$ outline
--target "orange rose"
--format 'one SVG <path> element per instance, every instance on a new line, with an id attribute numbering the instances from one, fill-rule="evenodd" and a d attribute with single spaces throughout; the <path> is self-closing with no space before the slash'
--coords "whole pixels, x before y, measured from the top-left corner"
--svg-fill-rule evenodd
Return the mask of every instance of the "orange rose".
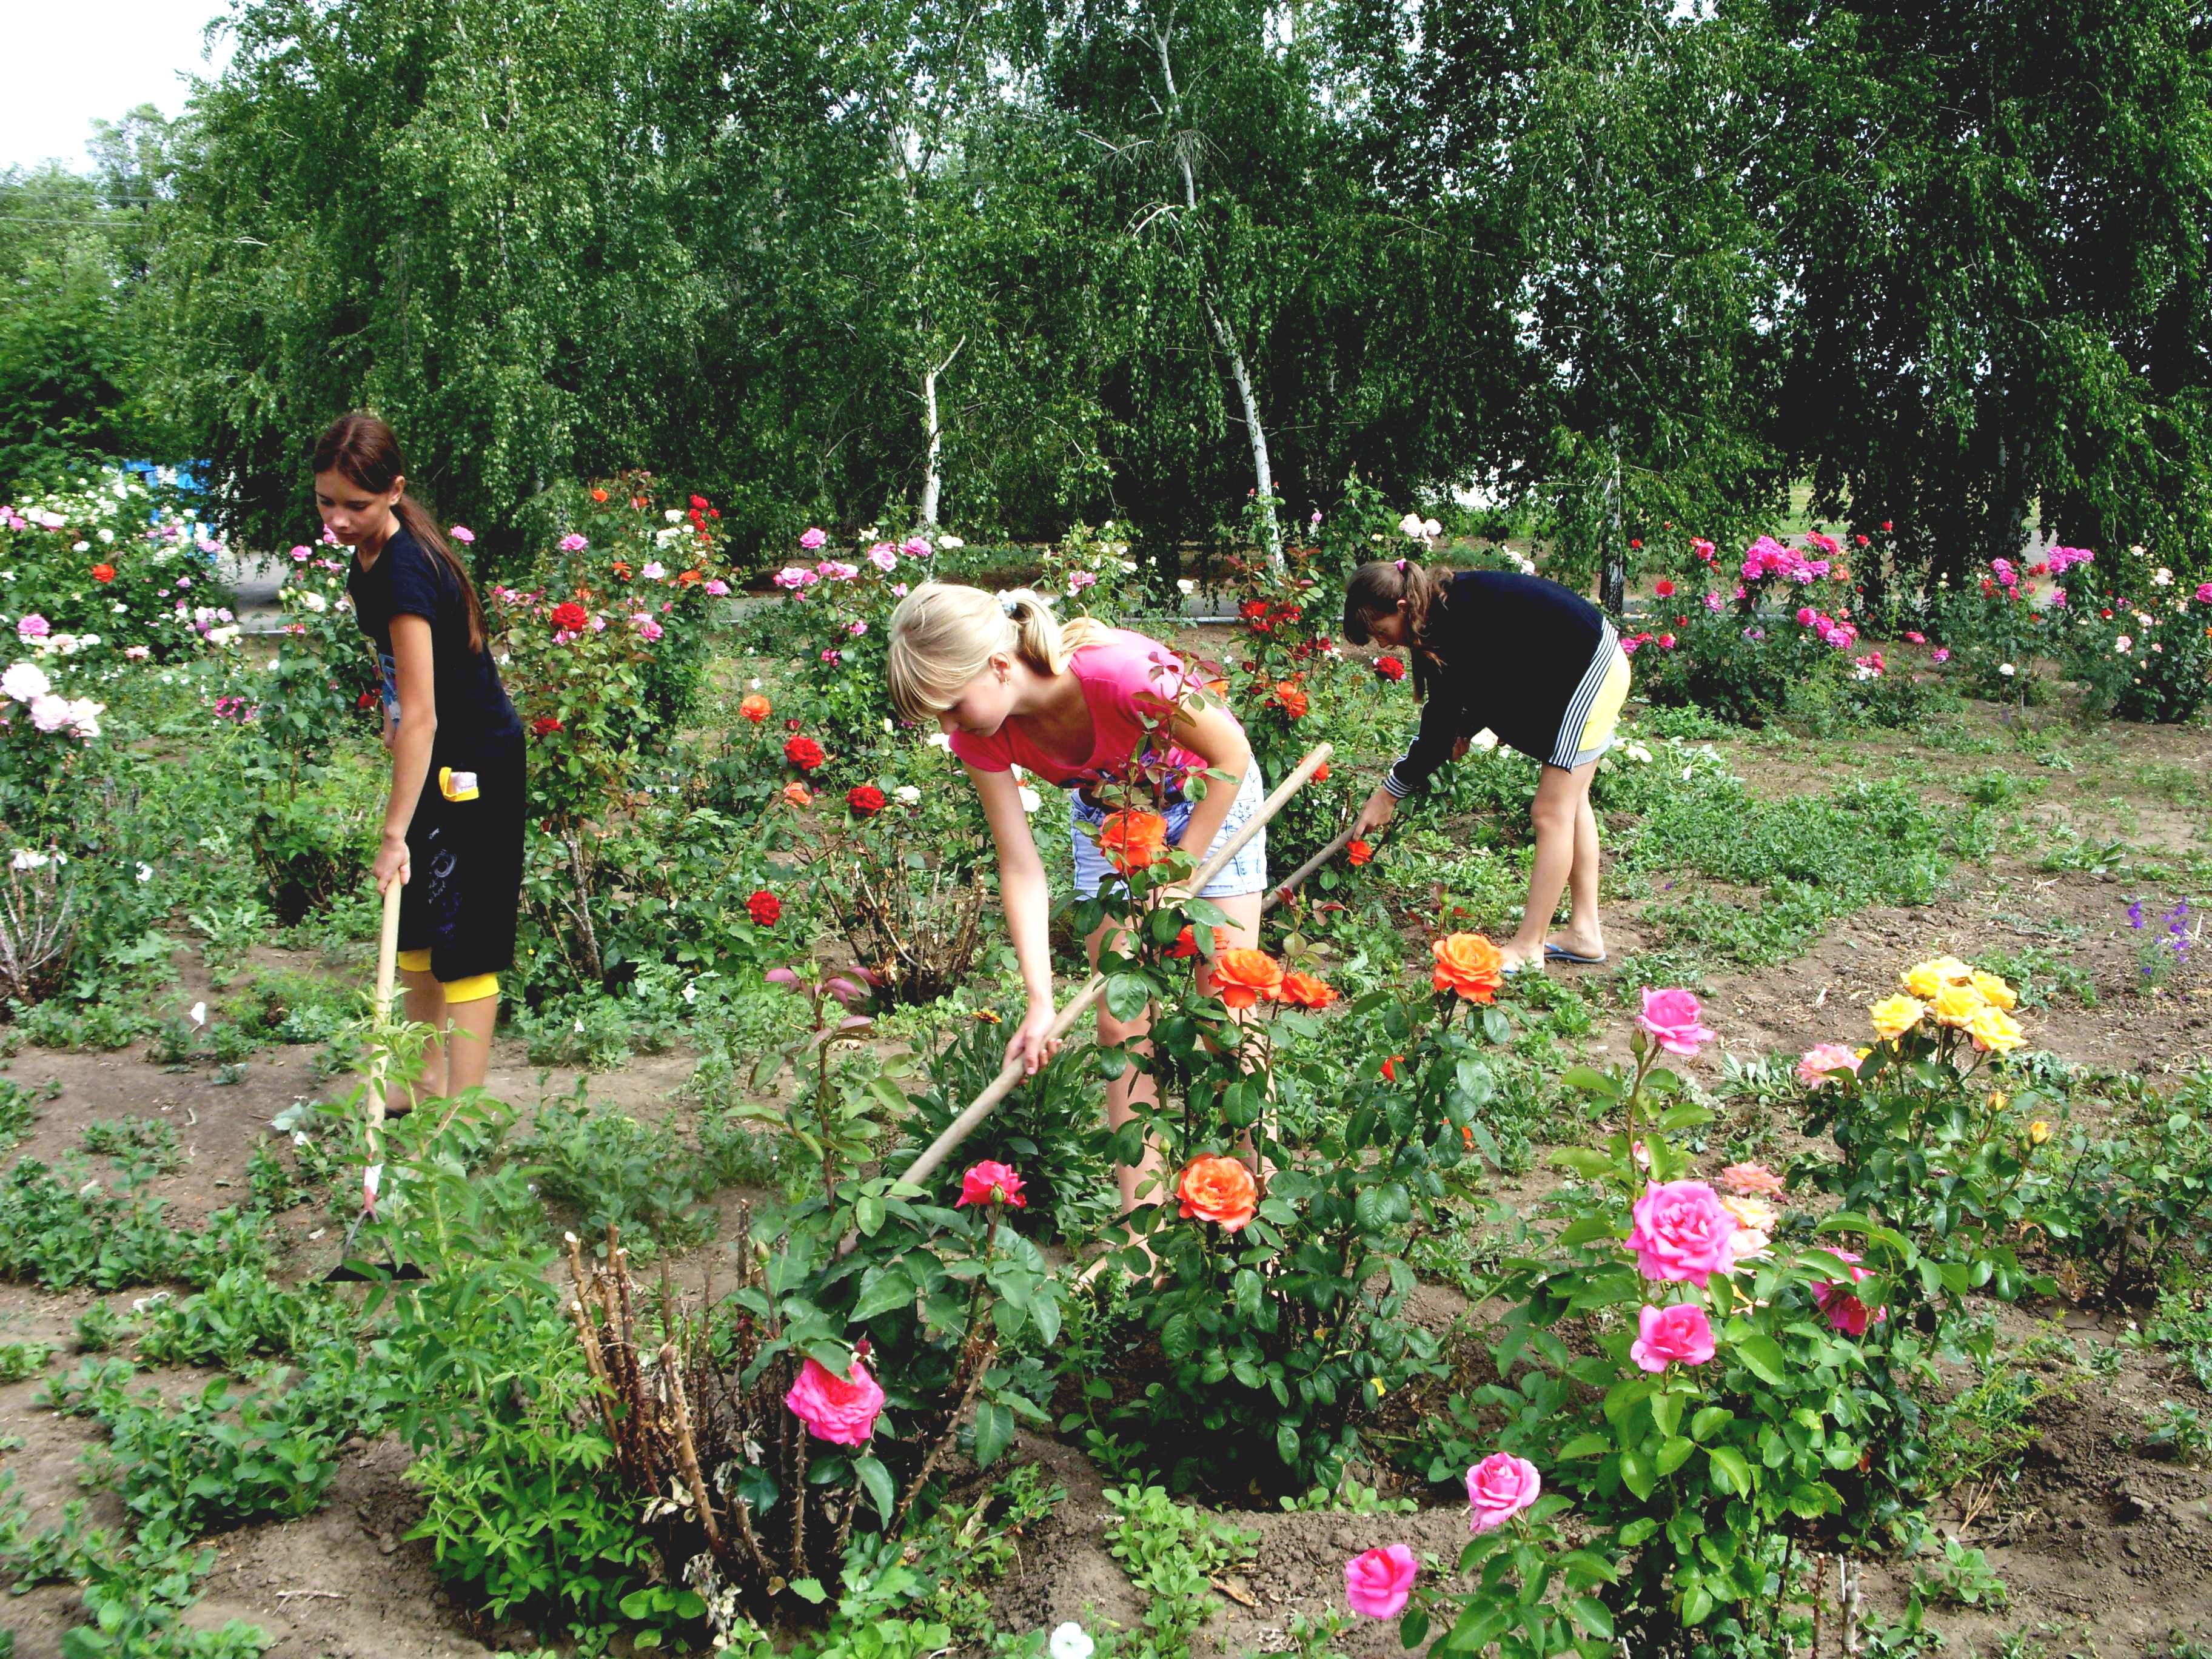
<path id="1" fill-rule="evenodd" d="M 1198 1218 L 1212 1222 L 1231 1233 L 1238 1231 L 1254 1218 L 1258 1195 L 1253 1175 L 1242 1163 L 1232 1158 L 1212 1155 L 1194 1158 L 1179 1176 L 1176 1189 L 1182 1218 Z"/>
<path id="2" fill-rule="evenodd" d="M 704 573 L 695 568 L 684 570 L 676 578 L 678 586 L 686 586 L 696 584 L 704 579 Z"/>
<path id="3" fill-rule="evenodd" d="M 1306 693 L 1292 681 L 1279 682 L 1274 688 L 1274 698 L 1293 720 L 1304 717 L 1309 712 L 1309 700 Z"/>
<path id="4" fill-rule="evenodd" d="M 1364 866 L 1371 860 L 1373 854 L 1371 844 L 1363 839 L 1355 839 L 1348 842 L 1346 848 L 1348 861 L 1353 866 Z"/>
<path id="5" fill-rule="evenodd" d="M 603 503 L 609 499 L 608 492 L 603 488 L 594 487 L 590 493 L 592 500 L 596 502 Z"/>
<path id="6" fill-rule="evenodd" d="M 1491 1003 L 1502 983 L 1502 958 L 1497 948 L 1486 938 L 1479 934 L 1455 933 L 1432 944 L 1435 964 L 1431 981 L 1435 990 L 1453 992 L 1468 1001 Z"/>
<path id="7" fill-rule="evenodd" d="M 1382 1061 L 1380 1070 L 1383 1079 L 1395 1085 L 1398 1080 L 1396 1066 L 1405 1062 L 1406 1057 L 1403 1054 L 1389 1056 Z"/>
<path id="8" fill-rule="evenodd" d="M 1263 951 L 1245 947 L 1221 951 L 1213 959 L 1212 988 L 1230 1010 L 1251 1009 L 1258 1001 L 1277 998 L 1284 983 L 1283 969 Z"/>
<path id="9" fill-rule="evenodd" d="M 797 808 L 803 808 L 811 805 L 812 800 L 811 793 L 803 783 L 794 781 L 787 785 L 781 792 L 783 799 L 789 804 Z"/>
<path id="10" fill-rule="evenodd" d="M 1328 779 L 1330 769 L 1328 762 L 1323 762 L 1315 769 L 1310 781 L 1316 783 L 1324 782 Z"/>
<path id="11" fill-rule="evenodd" d="M 744 697 L 739 704 L 738 712 L 744 720 L 756 724 L 764 722 L 772 712 L 772 705 L 767 697 L 755 692 Z"/>
<path id="12" fill-rule="evenodd" d="M 1278 996 L 1280 1001 L 1297 1006 L 1316 1010 L 1325 1008 L 1339 998 L 1336 990 L 1316 977 L 1298 972 L 1284 974 Z"/>
<path id="13" fill-rule="evenodd" d="M 1165 854 L 1167 823 L 1159 815 L 1139 811 L 1123 810 L 1107 814 L 1097 836 L 1097 848 L 1112 865 L 1125 875 L 1150 866 Z"/>

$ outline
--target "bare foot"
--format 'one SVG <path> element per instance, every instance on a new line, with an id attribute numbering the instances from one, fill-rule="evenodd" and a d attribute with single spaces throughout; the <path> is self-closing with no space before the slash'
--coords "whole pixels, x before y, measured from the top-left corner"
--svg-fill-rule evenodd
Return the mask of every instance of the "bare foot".
<path id="1" fill-rule="evenodd" d="M 1547 950 L 1554 949 L 1569 957 L 1585 958 L 1592 962 L 1602 961 L 1606 954 L 1602 936 L 1594 928 L 1585 933 L 1571 926 L 1554 934 L 1546 942 Z"/>
<path id="2" fill-rule="evenodd" d="M 1510 974 L 1532 966 L 1540 969 L 1543 962 L 1541 942 L 1531 946 L 1514 939 L 1498 946 L 1502 971 Z"/>

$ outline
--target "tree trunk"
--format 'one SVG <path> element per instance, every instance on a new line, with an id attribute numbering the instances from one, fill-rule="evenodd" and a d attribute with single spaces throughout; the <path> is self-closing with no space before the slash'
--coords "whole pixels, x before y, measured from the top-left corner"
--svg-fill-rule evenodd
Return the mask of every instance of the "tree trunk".
<path id="1" fill-rule="evenodd" d="M 922 386 L 926 443 L 925 472 L 918 514 L 921 526 L 934 529 L 938 525 L 942 480 L 940 467 L 942 434 L 937 392 L 939 376 L 948 370 L 964 345 L 964 335 L 942 362 L 924 370 Z"/>
<path id="2" fill-rule="evenodd" d="M 1608 441 L 1612 459 L 1606 515 L 1606 550 L 1601 584 L 1601 605 L 1604 610 L 1617 618 L 1625 617 L 1626 596 L 1626 548 L 1620 496 L 1620 465 L 1616 423 L 1608 425 Z"/>

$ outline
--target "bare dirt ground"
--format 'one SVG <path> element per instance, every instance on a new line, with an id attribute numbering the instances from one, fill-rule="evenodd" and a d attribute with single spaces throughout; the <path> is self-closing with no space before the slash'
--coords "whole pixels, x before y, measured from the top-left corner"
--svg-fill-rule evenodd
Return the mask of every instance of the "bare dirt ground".
<path id="1" fill-rule="evenodd" d="M 1916 909 L 1876 908 L 1843 919 L 1802 957 L 1766 970 L 1712 977 L 1708 1011 L 1729 1054 L 1796 1054 L 1817 1041 L 1858 1039 L 1866 1002 L 1888 993 L 1902 964 L 1941 950 L 1966 957 L 2042 945 L 2083 977 L 2094 1006 L 2062 988 L 2024 1016 L 2034 1042 L 2074 1062 L 2158 1077 L 2212 1056 L 2212 950 L 2152 995 L 2143 991 L 2124 896 L 2160 884 L 2125 874 L 2041 869 L 2042 840 L 2066 823 L 2087 837 L 2123 837 L 2136 860 L 2202 858 L 2212 842 L 2212 792 L 2185 786 L 2212 775 L 2212 733 L 2107 727 L 2094 775 L 2069 794 L 2050 789 L 2020 806 L 2031 833 L 1984 866 L 1961 870 L 1938 903 Z M 2175 1634 L 2212 1639 L 2212 1474 L 2142 1455 L 2142 1412 L 2164 1399 L 2212 1408 L 2191 1379 L 2125 1339 L 2130 1312 L 2045 1306 L 2007 1312 L 2021 1334 L 2042 1321 L 2082 1342 L 2122 1343 L 2126 1359 L 2117 1377 L 2071 1387 L 2044 1402 L 2024 1476 L 1963 1530 L 2013 1589 L 2006 1611 L 1933 1613 L 1957 1650 L 1990 1653 L 2007 1632 L 2039 1632 L 2053 1654 L 2154 1655 Z M 350 1447 L 328 1504 L 312 1516 L 216 1537 L 217 1565 L 190 1620 L 204 1626 L 241 1618 L 270 1632 L 278 1659 L 436 1659 L 533 1646 L 533 1632 L 489 1626 L 441 1589 L 426 1546 L 404 1536 L 418 1510 L 396 1441 Z M 164 1072 L 136 1049 L 104 1056 L 27 1050 L 0 1069 L 21 1085 L 60 1084 L 18 1152 L 54 1163 L 74 1152 L 88 1122 L 126 1115 L 157 1115 L 175 1124 L 190 1161 L 151 1188 L 184 1221 L 245 1199 L 246 1160 L 279 1110 L 320 1091 L 309 1048 L 264 1051 L 228 1086 L 205 1071 Z M 1425 1509 L 1411 1516 L 1257 1512 L 1233 1517 L 1260 1534 L 1253 1556 L 1221 1582 L 1222 1609 L 1201 1644 L 1223 1656 L 1283 1650 L 1289 1619 L 1341 1598 L 1343 1560 L 1376 1544 L 1403 1540 L 1449 1561 L 1466 1535 L 1463 1508 L 1424 1491 Z M 1047 1466 L 1069 1495 L 1030 1541 L 999 1597 L 1001 1622 L 1016 1629 L 1074 1620 L 1135 1628 L 1143 1609 L 1104 1544 L 1104 1479 L 1070 1445 L 1030 1437 L 1017 1454 Z M 0 1388 L 0 1431 L 22 1443 L 1 1456 L 39 1526 L 58 1522 L 97 1429 L 34 1406 L 38 1380 Z M 0 1340 L 58 1343 L 51 1373 L 70 1364 L 71 1326 L 94 1297 L 0 1285 Z M 590 1079 L 592 1092 L 641 1115 L 666 1110 L 692 1062 L 667 1054 Z M 0 1613 L 26 1656 L 54 1653 L 73 1609 L 74 1591 L 47 1586 Z M 570 1089 L 575 1074 L 533 1067 L 504 1039 L 496 1051 L 492 1090 L 521 1109 Z M 295 1276 L 320 1273 L 334 1258 L 335 1235 L 322 1211 L 305 1206 L 283 1218 Z M 1783 794 L 1822 787 L 1810 775 L 1764 763 L 1738 765 L 1758 787 Z M 1641 949 L 1647 936 L 1632 903 L 1610 918 L 1615 953 Z M 1877 1606 L 1900 1608 L 1911 1569 L 1887 1568 L 1869 1576 Z M 1397 1652 L 1394 1628 L 1365 1626 L 1346 1638 L 1357 1655 Z M 204 1384 L 199 1372 L 145 1372 L 166 1394 Z M 1995 762 L 1933 757 L 1929 774 L 1951 779 Z M 1445 1324 L 1464 1306 L 1440 1291 L 1423 1308 Z M 91 1492 L 94 1522 L 119 1519 L 112 1496 Z M 1620 1021 L 1606 1021 L 1596 1054 L 1620 1048 Z M 1710 1052 L 1692 1068 L 1714 1080 L 1721 1062 Z"/>

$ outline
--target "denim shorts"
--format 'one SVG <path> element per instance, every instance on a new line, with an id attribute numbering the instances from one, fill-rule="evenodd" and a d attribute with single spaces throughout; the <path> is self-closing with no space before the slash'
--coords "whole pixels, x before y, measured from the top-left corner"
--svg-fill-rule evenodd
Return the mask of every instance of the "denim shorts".
<path id="1" fill-rule="evenodd" d="M 1096 897 L 1107 878 L 1117 876 L 1082 826 L 1086 823 L 1095 829 L 1103 822 L 1105 811 L 1072 793 L 1075 890 L 1079 898 Z M 1265 891 L 1267 886 L 1264 825 L 1211 880 L 1199 896 L 1212 899 Z M 1214 846 L 1249 820 L 1266 797 L 1256 760 L 1248 769 L 1229 814 L 1215 838 Z M 1180 836 L 1188 823 L 1194 803 L 1185 801 L 1172 805 L 1164 814 L 1170 842 Z M 1219 780 L 1208 779 L 1209 790 L 1224 787 Z"/>

